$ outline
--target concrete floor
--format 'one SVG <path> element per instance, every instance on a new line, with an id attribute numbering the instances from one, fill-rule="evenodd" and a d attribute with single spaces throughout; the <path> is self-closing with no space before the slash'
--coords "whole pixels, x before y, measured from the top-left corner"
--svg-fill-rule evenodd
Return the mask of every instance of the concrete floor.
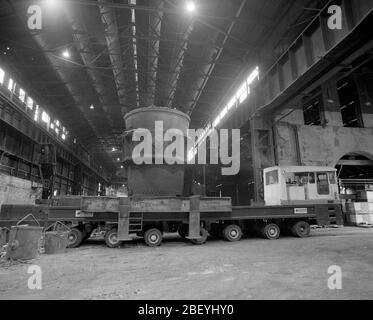
<path id="1" fill-rule="evenodd" d="M 42 290 L 30 290 L 27 286 L 28 277 L 27 269 L 31 264 L 0 265 L 0 299 L 373 299 L 373 229 L 366 229 L 345 227 L 340 229 L 317 229 L 312 231 L 312 237 L 306 239 L 284 238 L 274 241 L 255 238 L 245 239 L 238 243 L 231 243 L 211 239 L 204 246 L 196 246 L 183 242 L 178 238 L 169 238 L 159 248 L 149 248 L 140 242 L 129 244 L 117 249 L 108 249 L 103 242 L 93 240 L 77 249 L 69 249 L 66 254 L 52 255 L 42 255 L 31 263 L 42 267 Z M 342 290 L 330 290 L 327 285 L 328 269 L 332 264 L 342 267 Z"/>

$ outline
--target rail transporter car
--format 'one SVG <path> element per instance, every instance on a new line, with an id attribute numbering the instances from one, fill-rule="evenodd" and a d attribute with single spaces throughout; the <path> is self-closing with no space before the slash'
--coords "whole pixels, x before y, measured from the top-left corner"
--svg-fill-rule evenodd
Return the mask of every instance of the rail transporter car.
<path id="1" fill-rule="evenodd" d="M 146 244 L 153 247 L 161 245 L 164 232 L 178 232 L 181 237 L 189 240 L 194 244 L 204 244 L 209 235 L 229 241 L 239 241 L 245 233 L 255 232 L 270 240 L 278 239 L 281 234 L 289 234 L 301 238 L 310 236 L 310 225 L 326 226 L 331 225 L 343 225 L 342 210 L 340 203 L 335 169 L 322 167 L 272 167 L 264 170 L 264 190 L 266 205 L 258 206 L 232 206 L 230 198 L 217 198 L 196 196 L 188 197 L 149 197 L 139 198 L 87 197 L 62 197 L 54 199 L 49 205 L 22 206 L 18 205 L 3 205 L 0 214 L 0 226 L 9 226 L 30 212 L 44 225 L 49 225 L 57 221 L 63 222 L 70 227 L 69 247 L 77 247 L 90 236 L 94 230 L 105 231 L 105 241 L 108 247 L 119 247 L 123 241 L 130 241 L 137 237 L 143 237 Z"/>

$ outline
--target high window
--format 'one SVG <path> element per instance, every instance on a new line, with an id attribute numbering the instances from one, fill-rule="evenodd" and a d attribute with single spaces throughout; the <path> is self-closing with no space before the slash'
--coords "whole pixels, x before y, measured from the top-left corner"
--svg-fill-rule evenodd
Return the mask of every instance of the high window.
<path id="1" fill-rule="evenodd" d="M 338 91 L 340 102 L 340 108 L 344 127 L 352 127 L 363 128 L 363 123 L 361 113 L 359 97 L 358 91 L 355 82 L 349 78 L 345 78 L 337 82 Z"/>

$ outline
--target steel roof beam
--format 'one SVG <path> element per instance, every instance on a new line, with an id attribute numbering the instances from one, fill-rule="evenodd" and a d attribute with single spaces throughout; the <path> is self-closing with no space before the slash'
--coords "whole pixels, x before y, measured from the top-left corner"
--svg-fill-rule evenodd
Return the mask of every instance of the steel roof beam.
<path id="1" fill-rule="evenodd" d="M 148 45 L 148 63 L 147 84 L 148 90 L 147 97 L 146 101 L 148 106 L 155 104 L 155 99 L 157 78 L 158 64 L 160 41 L 161 35 L 161 31 L 163 15 L 164 2 L 162 0 L 157 2 L 155 7 L 157 10 L 153 14 L 149 14 L 149 27 L 148 34 L 151 39 Z M 139 39 L 144 39 L 144 37 L 139 37 Z"/>
<path id="2" fill-rule="evenodd" d="M 236 20 L 232 20 L 229 27 L 227 33 L 226 31 L 225 36 L 220 47 L 216 53 L 212 62 L 208 65 L 206 69 L 205 76 L 201 79 L 201 83 L 190 108 L 188 112 L 190 116 L 193 112 L 197 104 L 212 73 L 216 65 L 215 61 L 219 60 L 220 57 L 224 49 L 224 47 L 226 43 L 229 38 L 235 24 Z M 235 15 L 237 19 L 241 14 L 244 7 L 247 1 L 246 0 L 242 0 L 240 5 Z"/>
<path id="3" fill-rule="evenodd" d="M 99 4 L 100 4 L 99 9 L 101 17 L 102 22 L 105 27 L 105 37 L 109 53 L 110 61 L 111 61 L 114 79 L 117 90 L 117 94 L 121 105 L 126 105 L 128 104 L 126 92 L 126 81 L 125 76 L 123 71 L 124 65 L 122 59 L 120 45 L 119 40 L 118 29 L 116 21 L 115 14 L 112 10 L 110 5 L 111 3 L 105 0 L 98 0 Z M 128 110 L 122 106 L 122 114 L 126 113 Z"/>

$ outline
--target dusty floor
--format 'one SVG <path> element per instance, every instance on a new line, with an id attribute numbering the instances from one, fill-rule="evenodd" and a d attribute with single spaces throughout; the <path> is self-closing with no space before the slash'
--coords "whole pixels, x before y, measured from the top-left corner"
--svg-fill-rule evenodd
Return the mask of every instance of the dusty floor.
<path id="1" fill-rule="evenodd" d="M 129 244 L 117 249 L 108 249 L 103 242 L 93 240 L 77 249 L 70 249 L 66 254 L 52 255 L 43 255 L 28 264 L 19 264 L 0 268 L 0 299 L 373 299 L 373 229 L 347 228 L 339 229 L 317 229 L 312 231 L 312 237 L 307 239 L 285 238 L 275 241 L 260 239 L 244 239 L 238 243 L 229 243 L 224 241 L 210 240 L 204 246 L 196 246 L 183 242 L 178 238 L 169 238 L 159 248 L 149 248 L 140 242 Z M 28 277 L 27 269 L 32 263 L 42 267 L 42 290 L 30 290 L 27 286 Z M 328 275 L 328 267 L 332 265 L 339 265 L 342 269 L 342 290 L 330 290 L 327 285 Z"/>

